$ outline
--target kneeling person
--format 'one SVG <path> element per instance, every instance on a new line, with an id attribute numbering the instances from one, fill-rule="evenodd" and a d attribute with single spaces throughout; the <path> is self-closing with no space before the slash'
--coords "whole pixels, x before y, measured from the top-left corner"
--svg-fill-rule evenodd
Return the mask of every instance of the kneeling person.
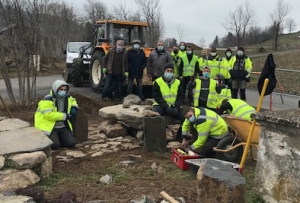
<path id="1" fill-rule="evenodd" d="M 216 113 L 214 111 L 200 107 L 199 108 L 185 107 L 183 111 L 184 115 L 186 119 L 185 120 L 182 127 L 182 137 L 183 139 L 182 144 L 183 148 L 187 146 L 188 132 L 191 124 L 197 131 L 198 136 L 196 141 L 189 148 L 201 156 L 199 157 L 205 157 L 210 155 L 213 151 L 213 147 L 216 147 L 220 140 L 228 134 L 228 130 L 226 122 Z"/>
<path id="2" fill-rule="evenodd" d="M 166 115 L 166 114 L 176 118 L 182 122 L 184 121 L 184 118 L 181 107 L 184 97 L 184 96 L 181 85 L 179 80 L 174 77 L 174 67 L 172 63 L 169 63 L 164 66 L 164 75 L 156 79 L 153 84 L 153 89 L 152 91 L 153 97 L 155 101 L 153 105 L 153 111 L 157 112 L 162 116 Z"/>
<path id="3" fill-rule="evenodd" d="M 52 149 L 57 149 L 60 147 L 68 147 L 66 148 L 74 147 L 76 143 L 76 140 L 73 134 L 73 129 L 72 125 L 70 121 L 71 117 L 75 117 L 77 112 L 78 107 L 76 99 L 69 95 L 69 85 L 61 80 L 57 80 L 52 84 L 52 89 L 49 94 L 44 97 L 38 104 L 37 110 L 35 114 L 34 122 L 34 126 L 42 131 L 51 139 L 53 143 L 51 146 Z"/>

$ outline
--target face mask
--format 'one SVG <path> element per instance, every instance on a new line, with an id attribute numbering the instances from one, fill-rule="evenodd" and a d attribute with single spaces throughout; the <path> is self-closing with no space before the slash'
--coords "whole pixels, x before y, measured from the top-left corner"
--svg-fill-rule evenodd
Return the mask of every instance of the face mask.
<path id="1" fill-rule="evenodd" d="M 164 77 L 167 79 L 172 79 L 173 75 L 173 73 L 166 72 L 165 74 L 164 72 Z"/>
<path id="2" fill-rule="evenodd" d="M 157 46 L 158 51 L 162 51 L 164 48 L 164 46 Z"/>
<path id="3" fill-rule="evenodd" d="M 180 46 L 180 49 L 183 50 L 185 49 L 185 46 Z"/>
<path id="4" fill-rule="evenodd" d="M 66 95 L 66 91 L 58 91 L 57 94 L 59 97 L 64 97 Z"/>
<path id="5" fill-rule="evenodd" d="M 117 46 L 116 50 L 119 52 L 121 52 L 123 48 L 122 46 Z"/>
<path id="6" fill-rule="evenodd" d="M 139 49 L 140 47 L 140 45 L 138 44 L 133 44 L 133 48 L 135 49 Z"/>
<path id="7" fill-rule="evenodd" d="M 196 122 L 194 121 L 196 120 L 194 115 L 192 116 L 188 119 L 190 123 Z"/>
<path id="8" fill-rule="evenodd" d="M 187 51 L 187 54 L 192 54 L 192 51 Z"/>
<path id="9" fill-rule="evenodd" d="M 212 52 L 211 55 L 212 56 L 216 56 L 216 52 Z"/>
<path id="10" fill-rule="evenodd" d="M 211 75 L 207 72 L 204 72 L 203 75 L 206 79 L 207 78 Z"/>
<path id="11" fill-rule="evenodd" d="M 229 53 L 228 51 L 226 54 L 227 57 L 230 57 L 231 55 L 230 51 Z"/>
<path id="12" fill-rule="evenodd" d="M 173 53 L 176 54 L 178 53 L 178 50 L 173 50 Z"/>
<path id="13" fill-rule="evenodd" d="M 237 54 L 239 56 L 243 56 L 243 51 L 238 51 Z"/>

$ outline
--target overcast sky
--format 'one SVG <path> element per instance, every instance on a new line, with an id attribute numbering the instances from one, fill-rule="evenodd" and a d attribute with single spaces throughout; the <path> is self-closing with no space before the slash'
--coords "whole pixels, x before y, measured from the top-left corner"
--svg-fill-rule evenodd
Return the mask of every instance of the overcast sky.
<path id="1" fill-rule="evenodd" d="M 177 24 L 181 23 L 185 26 L 186 34 L 183 41 L 189 42 L 198 43 L 200 38 L 204 37 L 207 45 L 212 42 L 217 34 L 221 39 L 228 32 L 220 25 L 225 22 L 230 10 L 234 11 L 238 4 L 244 4 L 245 1 L 241 0 L 215 0 L 211 1 L 203 0 L 161 0 L 161 4 L 165 27 L 164 38 L 173 37 L 178 39 Z M 270 17 L 269 13 L 274 10 L 276 0 L 249 0 L 250 3 L 256 11 L 255 20 L 257 25 L 264 27 L 270 24 Z M 300 30 L 300 0 L 284 0 L 288 2 L 292 8 L 288 18 L 292 18 L 296 21 L 297 25 L 296 31 Z M 134 0 L 102 0 L 108 7 L 110 9 L 115 5 L 126 3 L 126 7 L 134 12 L 138 8 Z M 80 11 L 83 12 L 83 4 L 87 1 L 83 0 L 63 0 L 66 2 L 71 4 Z"/>

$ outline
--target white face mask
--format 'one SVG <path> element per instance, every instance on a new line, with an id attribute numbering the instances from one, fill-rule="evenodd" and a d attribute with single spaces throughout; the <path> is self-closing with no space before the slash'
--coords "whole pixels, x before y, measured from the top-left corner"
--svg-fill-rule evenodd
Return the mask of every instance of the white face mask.
<path id="1" fill-rule="evenodd" d="M 216 52 L 212 52 L 211 55 L 212 56 L 216 56 Z"/>

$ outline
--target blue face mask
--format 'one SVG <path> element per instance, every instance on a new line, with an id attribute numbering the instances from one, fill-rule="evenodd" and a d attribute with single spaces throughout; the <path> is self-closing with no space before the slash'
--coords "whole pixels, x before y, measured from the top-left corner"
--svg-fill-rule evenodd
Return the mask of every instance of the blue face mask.
<path id="1" fill-rule="evenodd" d="M 207 72 L 204 72 L 203 75 L 206 79 L 207 78 L 211 75 Z"/>
<path id="2" fill-rule="evenodd" d="M 58 91 L 57 94 L 59 97 L 64 97 L 66 95 L 66 91 Z"/>
<path id="3" fill-rule="evenodd" d="M 133 44 L 133 48 L 135 49 L 139 49 L 140 47 L 140 45 L 138 44 Z"/>
<path id="4" fill-rule="evenodd" d="M 195 121 L 196 119 L 194 115 L 192 116 L 188 119 L 190 123 L 196 122 Z"/>
<path id="5" fill-rule="evenodd" d="M 243 51 L 237 51 L 237 55 L 239 56 L 243 56 Z"/>
<path id="6" fill-rule="evenodd" d="M 167 79 L 172 79 L 172 78 L 174 74 L 169 72 L 165 72 L 167 73 L 164 73 L 164 77 Z"/>
<path id="7" fill-rule="evenodd" d="M 185 49 L 185 46 L 180 46 L 180 49 L 183 50 Z"/>
<path id="8" fill-rule="evenodd" d="M 117 46 L 116 49 L 119 53 L 120 52 L 123 50 L 123 47 L 121 46 Z"/>
<path id="9" fill-rule="evenodd" d="M 158 51 L 162 51 L 164 48 L 164 46 L 157 46 Z"/>
<path id="10" fill-rule="evenodd" d="M 192 51 L 187 51 L 187 54 L 192 54 Z"/>

